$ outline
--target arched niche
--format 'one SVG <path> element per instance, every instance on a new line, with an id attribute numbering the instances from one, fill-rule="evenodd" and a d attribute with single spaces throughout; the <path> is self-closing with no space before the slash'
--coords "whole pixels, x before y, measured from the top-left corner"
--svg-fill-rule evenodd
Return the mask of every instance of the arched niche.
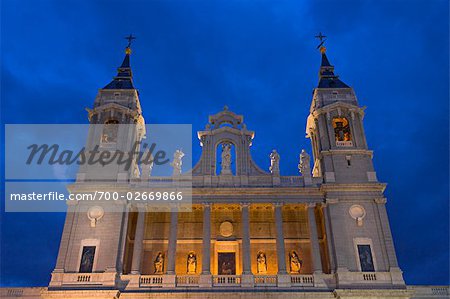
<path id="1" fill-rule="evenodd" d="M 201 158 L 193 170 L 193 175 L 220 175 L 220 165 L 217 163 L 222 161 L 219 156 L 221 152 L 218 147 L 224 143 L 229 143 L 233 145 L 235 155 L 232 159 L 235 165 L 232 175 L 240 176 L 245 175 L 271 175 L 264 171 L 255 164 L 251 157 L 250 150 L 254 136 L 254 132 L 248 130 L 243 120 L 243 116 L 230 111 L 225 106 L 224 110 L 214 115 L 209 116 L 209 121 L 204 130 L 198 132 L 198 136 L 202 150 Z"/>

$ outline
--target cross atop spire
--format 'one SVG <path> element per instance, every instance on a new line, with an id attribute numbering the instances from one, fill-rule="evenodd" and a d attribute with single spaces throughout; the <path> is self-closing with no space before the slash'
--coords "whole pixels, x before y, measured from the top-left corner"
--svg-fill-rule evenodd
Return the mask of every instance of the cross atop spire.
<path id="1" fill-rule="evenodd" d="M 131 34 L 124 38 L 128 40 L 127 46 L 125 50 L 125 56 L 121 65 L 118 69 L 117 75 L 108 85 L 103 88 L 106 89 L 134 89 L 132 78 L 132 73 L 130 64 L 131 44 L 136 37 Z"/>
<path id="2" fill-rule="evenodd" d="M 348 88 L 350 87 L 340 80 L 338 76 L 334 74 L 334 66 L 330 62 L 327 57 L 326 52 L 326 47 L 323 45 L 326 40 L 326 36 L 320 32 L 315 38 L 319 39 L 320 43 L 317 47 L 320 51 L 322 56 L 320 69 L 319 74 L 319 81 L 318 88 Z"/>
<path id="3" fill-rule="evenodd" d="M 324 46 L 323 46 L 327 36 L 323 35 L 320 31 L 319 34 L 314 37 L 320 40 L 319 46 L 318 44 L 317 49 L 320 49 L 321 52 L 324 53 L 326 49 Z"/>
<path id="4" fill-rule="evenodd" d="M 136 39 L 136 37 L 131 34 L 128 36 L 124 38 L 128 40 L 128 43 L 127 48 L 130 48 L 131 46 L 132 41 Z"/>
<path id="5" fill-rule="evenodd" d="M 321 34 L 323 33 L 319 32 L 320 33 L 316 36 L 315 37 L 319 39 L 321 42 L 324 41 L 327 36 Z"/>

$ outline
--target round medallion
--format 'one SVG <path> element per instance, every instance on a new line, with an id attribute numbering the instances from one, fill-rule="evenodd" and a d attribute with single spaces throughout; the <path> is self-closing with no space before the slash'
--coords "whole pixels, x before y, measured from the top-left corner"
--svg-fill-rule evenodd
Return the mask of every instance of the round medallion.
<path id="1" fill-rule="evenodd" d="M 233 225 L 232 223 L 228 221 L 221 222 L 219 230 L 221 235 L 224 237 L 228 237 L 232 236 L 232 235 L 234 231 Z"/>
<path id="2" fill-rule="evenodd" d="M 104 214 L 104 210 L 102 207 L 98 206 L 93 206 L 92 208 L 91 206 L 87 212 L 87 216 L 91 222 L 91 227 L 95 227 L 98 220 L 102 218 Z"/>
<path id="3" fill-rule="evenodd" d="M 358 205 L 352 205 L 349 210 L 349 213 L 352 218 L 356 220 L 361 220 L 365 217 L 366 213 L 365 209 L 362 206 Z"/>

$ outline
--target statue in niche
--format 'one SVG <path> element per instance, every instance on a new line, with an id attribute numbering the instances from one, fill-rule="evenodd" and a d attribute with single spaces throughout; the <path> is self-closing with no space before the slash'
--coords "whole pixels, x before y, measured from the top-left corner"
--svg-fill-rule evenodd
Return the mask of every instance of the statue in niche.
<path id="1" fill-rule="evenodd" d="M 361 271 L 366 272 L 370 272 L 375 271 L 370 245 L 358 245 L 358 251 L 360 262 L 361 267 Z"/>
<path id="2" fill-rule="evenodd" d="M 187 274 L 196 274 L 197 268 L 197 258 L 195 252 L 192 251 L 188 253 L 187 260 Z"/>
<path id="3" fill-rule="evenodd" d="M 276 150 L 272 150 L 271 154 L 270 155 L 270 160 L 271 164 L 269 169 L 270 171 L 270 172 L 274 174 L 279 173 L 280 169 L 279 168 L 280 155 L 278 154 Z"/>
<path id="4" fill-rule="evenodd" d="M 300 273 L 303 262 L 302 261 L 299 257 L 296 251 L 292 250 L 294 251 L 291 251 L 289 256 L 290 266 L 290 272 L 293 273 Z"/>
<path id="5" fill-rule="evenodd" d="M 232 267 L 231 262 L 224 261 L 222 264 L 221 271 L 221 275 L 233 275 L 233 271 Z"/>
<path id="6" fill-rule="evenodd" d="M 299 161 L 298 168 L 300 172 L 303 176 L 307 176 L 311 174 L 310 165 L 310 157 L 308 153 L 303 149 L 302 150 L 299 157 Z"/>
<path id="7" fill-rule="evenodd" d="M 257 273 L 260 274 L 267 274 L 267 261 L 265 253 L 261 251 L 259 251 L 257 255 Z"/>
<path id="8" fill-rule="evenodd" d="M 227 143 L 223 143 L 222 146 L 222 152 L 221 157 L 222 161 L 221 164 L 221 174 L 231 174 L 231 144 Z"/>
<path id="9" fill-rule="evenodd" d="M 96 246 L 84 246 L 83 248 L 80 266 L 79 272 L 82 273 L 88 273 L 92 272 L 93 268 L 94 258 Z"/>
<path id="10" fill-rule="evenodd" d="M 109 120 L 105 122 L 101 138 L 101 142 L 104 143 L 116 143 L 117 141 L 118 130 L 119 126 L 119 122 L 116 120 Z"/>
<path id="11" fill-rule="evenodd" d="M 171 164 L 170 164 L 173 168 L 173 176 L 177 176 L 181 174 L 182 160 L 185 154 L 180 150 L 176 150 L 173 156 L 173 160 Z"/>
<path id="12" fill-rule="evenodd" d="M 340 118 L 334 118 L 332 123 L 333 125 L 335 136 L 335 140 L 338 141 L 351 141 L 351 136 L 349 124 L 348 120 L 344 117 Z"/>
<path id="13" fill-rule="evenodd" d="M 154 274 L 163 274 L 164 272 L 164 255 L 160 252 L 159 252 L 154 262 Z"/>

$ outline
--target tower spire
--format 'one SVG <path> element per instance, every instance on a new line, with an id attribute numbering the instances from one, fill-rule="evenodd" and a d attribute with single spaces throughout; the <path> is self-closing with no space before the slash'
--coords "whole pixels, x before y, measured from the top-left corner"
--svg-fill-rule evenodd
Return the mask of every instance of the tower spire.
<path id="1" fill-rule="evenodd" d="M 104 87 L 104 89 L 135 89 L 132 79 L 132 72 L 130 64 L 131 47 L 132 41 L 137 38 L 131 34 L 124 38 L 128 40 L 128 43 L 125 49 L 125 56 L 121 65 L 118 69 L 117 75 L 114 78 L 109 84 Z"/>
<path id="2" fill-rule="evenodd" d="M 318 88 L 348 88 L 350 87 L 340 80 L 338 76 L 334 74 L 334 66 L 330 63 L 326 54 L 326 48 L 324 45 L 326 36 L 319 32 L 320 33 L 316 36 L 320 41 L 319 45 L 317 46 L 322 56 L 320 69 L 319 74 L 319 81 Z"/>

